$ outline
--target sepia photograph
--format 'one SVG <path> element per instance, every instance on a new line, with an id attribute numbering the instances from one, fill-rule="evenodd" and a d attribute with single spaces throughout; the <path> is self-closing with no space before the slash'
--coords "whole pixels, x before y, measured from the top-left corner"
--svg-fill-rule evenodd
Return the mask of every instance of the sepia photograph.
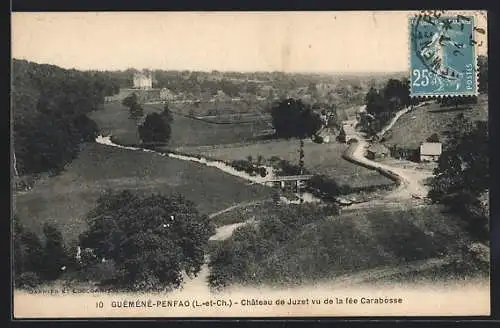
<path id="1" fill-rule="evenodd" d="M 13 12 L 11 16 L 11 162 L 12 306 L 14 319 L 51 318 L 219 317 L 490 316 L 489 150 L 488 145 L 488 32 L 486 11 L 415 11 L 242 12 Z"/>

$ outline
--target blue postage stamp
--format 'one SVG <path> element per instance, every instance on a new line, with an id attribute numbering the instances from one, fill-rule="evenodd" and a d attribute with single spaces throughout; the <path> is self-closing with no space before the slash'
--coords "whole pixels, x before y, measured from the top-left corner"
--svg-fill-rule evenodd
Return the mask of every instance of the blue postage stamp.
<path id="1" fill-rule="evenodd" d="M 477 60 L 475 51 L 474 30 L 474 17 L 458 15 L 454 16 L 429 16 L 418 15 L 409 19 L 410 65 L 411 73 L 411 96 L 415 97 L 422 96 L 470 96 L 477 95 Z"/>

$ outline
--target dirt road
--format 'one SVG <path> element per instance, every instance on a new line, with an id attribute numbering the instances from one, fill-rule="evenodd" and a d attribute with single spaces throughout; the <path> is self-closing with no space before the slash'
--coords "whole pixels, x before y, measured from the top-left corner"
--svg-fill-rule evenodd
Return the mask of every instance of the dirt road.
<path id="1" fill-rule="evenodd" d="M 185 282 L 181 289 L 182 293 L 198 293 L 201 295 L 208 295 L 210 292 L 210 288 L 208 283 L 208 279 L 210 272 L 208 265 L 209 261 L 209 256 L 205 254 L 204 262 L 199 273 L 196 277 L 190 278 L 184 275 L 184 280 Z M 254 222 L 254 220 L 246 220 L 248 221 L 218 227 L 215 234 L 210 237 L 209 241 L 222 241 L 230 237 L 237 228 Z M 252 202 L 248 202 L 237 204 L 215 213 L 210 214 L 209 217 L 213 218 L 219 215 L 235 209 L 257 204 L 261 201 L 254 201 Z"/>
<path id="2" fill-rule="evenodd" d="M 422 170 L 421 171 L 392 166 L 374 161 L 365 157 L 367 150 L 370 145 L 365 135 L 355 129 L 357 123 L 356 119 L 345 121 L 343 124 L 347 140 L 355 139 L 357 142 L 351 144 L 349 148 L 344 154 L 344 158 L 356 164 L 373 169 L 390 178 L 395 181 L 398 186 L 394 191 L 384 196 L 387 199 L 409 199 L 413 198 L 422 199 L 427 196 L 428 190 L 424 183 L 426 179 L 432 176 L 432 172 Z M 396 116 L 398 118 L 408 111 L 408 108 L 399 112 Z M 393 126 L 396 120 L 392 120 L 388 126 Z M 385 133 L 388 129 L 384 128 Z"/>

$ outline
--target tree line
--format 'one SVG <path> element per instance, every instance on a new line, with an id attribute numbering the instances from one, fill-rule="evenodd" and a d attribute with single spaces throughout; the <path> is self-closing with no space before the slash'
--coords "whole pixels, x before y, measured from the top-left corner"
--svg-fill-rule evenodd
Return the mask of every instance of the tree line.
<path id="1" fill-rule="evenodd" d="M 94 140 L 98 131 L 97 124 L 88 117 L 89 113 L 98 109 L 104 101 L 104 96 L 113 95 L 119 91 L 119 83 L 103 72 L 84 72 L 72 69 L 68 70 L 53 65 L 39 64 L 22 60 L 13 60 L 12 72 L 12 96 L 13 141 L 18 175 L 52 172 L 56 173 L 62 170 L 64 166 L 77 156 L 80 143 Z"/>
<path id="2" fill-rule="evenodd" d="M 362 116 L 361 121 L 362 128 L 371 135 L 374 135 L 381 130 L 384 125 L 392 119 L 396 112 L 410 105 L 414 105 L 418 103 L 418 100 L 410 97 L 409 80 L 406 78 L 401 80 L 395 79 L 389 79 L 385 86 L 378 90 L 374 87 L 370 88 L 365 97 L 366 112 L 370 115 Z"/>

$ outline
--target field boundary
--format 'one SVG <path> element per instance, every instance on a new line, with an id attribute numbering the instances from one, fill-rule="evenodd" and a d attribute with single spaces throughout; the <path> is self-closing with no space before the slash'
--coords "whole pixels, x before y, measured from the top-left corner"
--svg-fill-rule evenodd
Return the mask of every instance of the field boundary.
<path id="1" fill-rule="evenodd" d="M 237 125 L 252 124 L 258 121 L 265 121 L 261 119 L 257 120 L 244 121 L 232 122 L 223 121 L 221 122 L 208 119 L 205 119 L 181 113 L 181 112 L 170 110 L 171 113 L 175 115 L 183 117 L 189 119 L 200 121 L 208 124 L 223 125 Z M 148 107 L 150 108 L 159 110 L 163 110 L 163 108 L 158 107 L 150 105 Z M 269 123 L 269 120 L 268 122 L 265 123 Z"/>

